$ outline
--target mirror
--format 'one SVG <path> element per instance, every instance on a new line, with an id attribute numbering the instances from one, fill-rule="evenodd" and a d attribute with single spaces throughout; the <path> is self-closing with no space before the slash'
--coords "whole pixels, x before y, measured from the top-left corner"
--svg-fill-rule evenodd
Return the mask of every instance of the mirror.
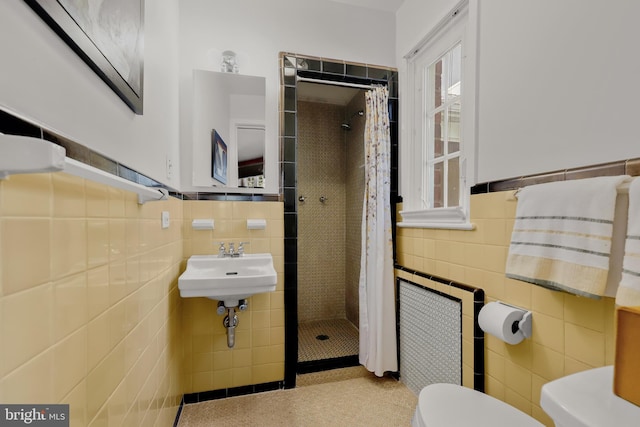
<path id="1" fill-rule="evenodd" d="M 242 188 L 264 188 L 265 184 L 265 154 L 265 78 L 231 73 L 225 73 L 203 70 L 194 70 L 193 75 L 193 175 L 192 184 L 199 187 Z"/>

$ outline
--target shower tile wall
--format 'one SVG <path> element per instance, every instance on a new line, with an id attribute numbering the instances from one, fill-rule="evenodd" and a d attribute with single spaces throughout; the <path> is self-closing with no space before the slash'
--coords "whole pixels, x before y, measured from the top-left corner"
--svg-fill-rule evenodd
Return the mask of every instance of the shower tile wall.
<path id="1" fill-rule="evenodd" d="M 360 91 L 346 107 L 346 118 L 350 117 L 351 131 L 346 133 L 346 238 L 345 306 L 347 319 L 357 327 L 359 323 L 359 276 L 360 272 L 362 208 L 364 193 L 364 138 L 365 116 L 353 116 L 356 111 L 365 111 L 365 103 L 364 92 Z"/>
<path id="2" fill-rule="evenodd" d="M 299 322 L 328 319 L 345 318 L 345 168 L 345 149 L 344 132 L 341 126 L 344 116 L 344 107 L 330 104 L 298 102 L 298 128 L 299 132 L 298 155 L 298 194 L 307 198 L 304 203 L 299 203 L 298 232 L 298 309 Z M 322 195 L 328 200 L 323 204 L 319 200 Z"/>

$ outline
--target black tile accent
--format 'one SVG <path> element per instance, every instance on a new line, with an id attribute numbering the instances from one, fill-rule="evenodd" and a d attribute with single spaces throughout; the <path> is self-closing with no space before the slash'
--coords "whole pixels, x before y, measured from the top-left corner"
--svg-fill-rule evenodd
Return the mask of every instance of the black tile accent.
<path id="1" fill-rule="evenodd" d="M 295 137 L 297 133 L 296 132 L 296 114 L 292 112 L 284 112 L 284 123 L 283 136 Z"/>
<path id="2" fill-rule="evenodd" d="M 390 122 L 398 122 L 398 99 L 389 99 L 389 107 L 388 105 L 389 113 L 389 118 Z"/>
<path id="3" fill-rule="evenodd" d="M 281 159 L 284 162 L 296 162 L 296 138 L 290 137 L 282 137 L 281 139 L 282 151 L 281 149 L 282 154 Z"/>
<path id="4" fill-rule="evenodd" d="M 274 382 L 258 384 L 253 386 L 254 388 L 254 393 L 259 393 L 263 392 L 276 390 L 283 389 L 284 387 L 283 383 L 280 381 L 276 382 Z"/>
<path id="5" fill-rule="evenodd" d="M 90 165 L 99 169 L 117 176 L 118 174 L 118 163 L 98 153 L 92 151 L 89 157 Z"/>
<path id="6" fill-rule="evenodd" d="M 65 155 L 70 158 L 86 164 L 90 164 L 91 154 L 91 150 L 84 146 L 68 139 L 55 134 L 51 132 L 45 130 L 43 133 L 43 138 L 65 148 Z"/>
<path id="7" fill-rule="evenodd" d="M 398 82 L 394 82 L 393 81 L 389 82 L 389 94 L 390 98 L 394 99 L 398 99 L 399 97 L 399 86 Z"/>
<path id="8" fill-rule="evenodd" d="M 285 263 L 288 264 L 292 264 L 297 263 L 298 258 L 297 253 L 297 238 L 289 238 L 285 237 L 284 241 Z M 285 218 L 286 221 L 286 215 Z"/>
<path id="9" fill-rule="evenodd" d="M 480 311 L 484 305 L 485 295 L 484 290 L 478 288 L 474 292 L 474 339 L 473 343 L 474 347 L 474 389 L 481 392 L 485 392 L 485 378 L 484 349 L 485 343 L 484 336 L 484 332 L 479 325 L 478 319 Z"/>
<path id="10" fill-rule="evenodd" d="M 341 75 L 345 75 L 345 63 L 326 61 L 322 61 L 322 69 L 323 73 L 337 74 Z"/>
<path id="11" fill-rule="evenodd" d="M 188 404 L 202 402 L 251 394 L 268 391 L 278 390 L 283 388 L 283 384 L 280 380 L 276 382 L 272 382 L 246 386 L 224 389 L 207 391 L 185 394 L 183 397 L 183 403 Z"/>
<path id="12" fill-rule="evenodd" d="M 575 169 L 570 169 L 566 171 L 566 179 L 568 180 L 588 178 L 599 176 L 610 176 L 625 175 L 625 161 L 619 161 L 621 162 L 616 162 Z"/>
<path id="13" fill-rule="evenodd" d="M 346 75 L 356 77 L 366 78 L 367 76 L 367 70 L 366 66 L 363 66 L 351 64 L 346 64 Z"/>
<path id="14" fill-rule="evenodd" d="M 351 367 L 359 365 L 359 355 L 353 355 L 349 356 L 334 358 L 304 362 L 297 362 L 297 374 L 304 374 L 341 368 Z"/>
<path id="15" fill-rule="evenodd" d="M 183 408 L 185 403 L 184 399 L 184 395 L 183 398 L 182 398 L 177 411 L 176 416 L 174 420 L 173 427 L 178 427 L 180 418 L 182 413 Z"/>
<path id="16" fill-rule="evenodd" d="M 313 59 L 307 58 L 298 58 L 298 69 L 301 70 L 305 70 L 321 72 L 322 71 L 321 66 L 321 62 L 322 61 Z"/>
<path id="17" fill-rule="evenodd" d="M 126 167 L 122 165 L 119 165 L 118 170 L 118 176 L 133 182 L 137 182 L 138 178 L 138 173 L 133 170 Z"/>
<path id="18" fill-rule="evenodd" d="M 472 195 L 477 194 L 481 194 L 488 193 L 489 191 L 489 184 L 488 183 L 484 183 L 480 184 L 477 184 L 470 189 Z"/>
<path id="19" fill-rule="evenodd" d="M 383 80 L 388 81 L 391 76 L 392 72 L 391 70 L 387 69 L 371 67 L 368 67 L 368 73 L 367 77 L 370 79 Z"/>
<path id="20" fill-rule="evenodd" d="M 640 159 L 636 158 L 614 162 L 594 165 L 564 170 L 543 173 L 526 176 L 495 181 L 479 184 L 472 188 L 472 194 L 480 194 L 486 192 L 494 192 L 519 189 L 526 186 L 551 182 L 567 180 L 583 179 L 601 176 L 614 176 L 626 174 L 633 176 L 640 176 L 640 168 L 634 166 L 640 164 Z"/>
<path id="21" fill-rule="evenodd" d="M 284 195 L 285 203 L 285 362 L 285 388 L 295 387 L 295 380 L 297 361 L 297 259 L 297 200 L 290 200 L 293 193 L 288 190 L 295 190 L 297 185 L 296 168 L 296 140 L 297 130 L 293 132 L 289 125 L 296 124 L 296 112 L 280 112 L 281 135 L 291 138 L 281 138 L 280 142 L 286 144 L 281 149 L 281 191 Z M 327 60 L 321 62 L 312 58 L 297 56 L 297 75 L 301 77 L 366 85 L 378 84 L 387 85 L 390 78 L 397 82 L 397 72 L 392 70 Z M 398 106 L 396 89 L 390 103 L 393 120 L 390 124 L 392 150 L 391 155 L 391 184 L 392 200 L 401 199 L 398 194 Z M 296 55 L 282 54 L 286 59 Z M 283 74 L 287 69 L 280 69 Z M 392 214 L 395 219 L 395 210 Z M 283 77 L 281 81 L 286 81 Z"/>
<path id="22" fill-rule="evenodd" d="M 42 132 L 41 128 L 23 120 L 7 112 L 0 110 L 0 133 L 12 135 L 29 136 L 29 137 L 40 138 L 42 137 Z"/>
<path id="23" fill-rule="evenodd" d="M 296 210 L 296 193 L 297 193 L 295 188 L 284 188 L 284 208 L 285 212 L 292 212 Z"/>
<path id="24" fill-rule="evenodd" d="M 287 68 L 283 74 L 282 81 L 284 85 L 289 86 L 295 86 L 296 82 L 296 71 L 289 68 Z"/>
<path id="25" fill-rule="evenodd" d="M 489 192 L 505 191 L 510 190 L 514 190 L 522 187 L 522 182 L 520 178 L 516 178 L 507 180 L 493 182 L 489 183 Z"/>
<path id="26" fill-rule="evenodd" d="M 284 187 L 290 187 L 292 188 L 296 186 L 296 163 L 283 163 L 284 173 L 284 178 L 283 183 Z"/>
<path id="27" fill-rule="evenodd" d="M 296 88 L 294 87 L 285 87 L 284 90 L 284 110 L 287 111 L 296 111 L 297 107 L 296 102 Z"/>

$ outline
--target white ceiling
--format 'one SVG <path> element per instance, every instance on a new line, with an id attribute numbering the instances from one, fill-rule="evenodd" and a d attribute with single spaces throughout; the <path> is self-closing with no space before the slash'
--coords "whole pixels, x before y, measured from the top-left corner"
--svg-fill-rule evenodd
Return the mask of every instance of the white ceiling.
<path id="1" fill-rule="evenodd" d="M 391 12 L 395 13 L 405 0 L 329 0 L 340 3 L 349 4 L 355 6 L 374 9 Z"/>
<path id="2" fill-rule="evenodd" d="M 297 99 L 300 101 L 324 103 L 339 105 L 343 106 L 347 105 L 360 90 L 355 88 L 340 86 L 336 86 L 328 84 L 320 84 L 305 82 L 298 82 L 297 87 Z"/>

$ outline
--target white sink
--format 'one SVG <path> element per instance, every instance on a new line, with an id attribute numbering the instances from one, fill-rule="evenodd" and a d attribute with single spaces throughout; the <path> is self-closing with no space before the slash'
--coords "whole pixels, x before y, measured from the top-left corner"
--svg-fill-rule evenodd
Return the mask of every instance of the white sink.
<path id="1" fill-rule="evenodd" d="M 226 307 L 234 307 L 238 305 L 239 300 L 247 298 L 255 294 L 275 291 L 277 280 L 277 275 L 273 265 L 273 260 L 271 254 L 264 253 L 260 254 L 245 254 L 239 257 L 220 257 L 216 255 L 194 255 L 189 258 L 185 272 L 179 278 L 179 288 L 181 297 L 205 297 L 216 300 L 223 301 Z"/>

